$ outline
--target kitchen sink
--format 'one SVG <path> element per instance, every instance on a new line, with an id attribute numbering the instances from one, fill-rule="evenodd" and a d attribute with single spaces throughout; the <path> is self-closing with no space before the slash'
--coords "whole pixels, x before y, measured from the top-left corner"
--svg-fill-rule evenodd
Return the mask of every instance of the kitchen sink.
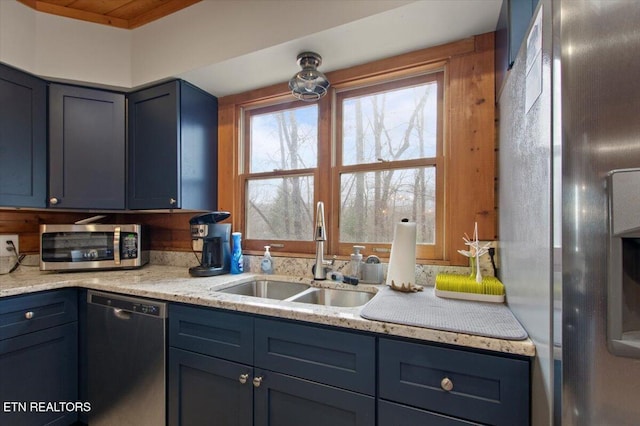
<path id="1" fill-rule="evenodd" d="M 344 307 L 355 307 L 363 305 L 369 301 L 376 294 L 362 291 L 337 289 L 319 288 L 311 288 L 306 291 L 296 296 L 286 299 L 289 301 L 329 306 Z"/>
<path id="2" fill-rule="evenodd" d="M 309 284 L 282 281 L 272 280 L 256 280 L 239 284 L 219 290 L 215 290 L 225 293 L 265 298 L 269 299 L 284 300 L 304 291 L 309 288 Z"/>

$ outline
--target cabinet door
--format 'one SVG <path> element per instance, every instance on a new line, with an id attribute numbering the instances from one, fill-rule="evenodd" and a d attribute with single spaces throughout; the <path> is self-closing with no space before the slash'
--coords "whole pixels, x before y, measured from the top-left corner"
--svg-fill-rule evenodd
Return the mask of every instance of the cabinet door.
<path id="1" fill-rule="evenodd" d="M 128 208 L 133 209 L 180 208 L 180 188 L 178 184 L 180 153 L 179 101 L 180 97 L 178 80 L 129 94 L 128 110 L 129 156 Z"/>
<path id="2" fill-rule="evenodd" d="M 181 425 L 186 426 L 212 425 L 229 426 L 251 426 L 253 422 L 253 399 L 252 368 L 244 365 L 171 347 L 169 351 L 169 378 L 168 382 L 169 416 L 169 426 L 176 426 Z"/>
<path id="3" fill-rule="evenodd" d="M 61 402 L 76 402 L 78 397 L 77 354 L 77 322 L 71 323 L 0 341 L 0 399 L 3 403 L 3 410 L 0 410 L 0 424 L 16 426 L 25 425 L 69 425 L 77 420 L 77 410 L 66 405 L 55 405 Z M 33 405 L 33 403 L 44 403 L 44 405 Z M 7 402 L 12 403 L 7 408 Z"/>
<path id="4" fill-rule="evenodd" d="M 0 206 L 23 207 L 46 207 L 46 181 L 47 177 L 46 154 L 46 82 L 37 78 L 0 64 Z"/>
<path id="5" fill-rule="evenodd" d="M 375 424 L 375 401 L 373 397 L 285 375 L 264 370 L 256 370 L 255 374 L 260 380 L 259 386 L 254 388 L 255 407 L 254 418 L 254 426 L 260 426 L 370 426 Z"/>
<path id="6" fill-rule="evenodd" d="M 125 114 L 123 94 L 72 86 L 52 84 L 49 89 L 49 203 L 51 207 L 101 209 L 125 209 Z"/>
<path id="7" fill-rule="evenodd" d="M 418 425 L 441 426 L 462 426 L 479 425 L 479 423 L 471 422 L 411 407 L 382 400 L 378 401 L 378 426 L 413 426 Z"/>

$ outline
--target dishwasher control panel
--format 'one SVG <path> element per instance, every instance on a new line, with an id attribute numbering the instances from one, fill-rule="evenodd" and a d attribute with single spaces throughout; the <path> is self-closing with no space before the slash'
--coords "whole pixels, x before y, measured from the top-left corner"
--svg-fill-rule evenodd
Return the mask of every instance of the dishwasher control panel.
<path id="1" fill-rule="evenodd" d="M 156 303 L 152 301 L 124 296 L 122 295 L 111 295 L 107 293 L 100 293 L 89 291 L 87 295 L 88 299 L 88 303 L 99 305 L 128 312 L 147 315 L 162 318 L 166 317 L 166 304 L 161 302 Z"/>

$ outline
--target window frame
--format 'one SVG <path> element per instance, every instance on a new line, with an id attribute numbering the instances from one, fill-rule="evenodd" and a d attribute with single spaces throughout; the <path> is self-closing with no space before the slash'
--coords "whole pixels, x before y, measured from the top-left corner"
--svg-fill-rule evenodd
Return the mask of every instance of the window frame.
<path id="1" fill-rule="evenodd" d="M 241 206 L 238 221 L 240 229 L 244 236 L 244 248 L 248 250 L 259 251 L 267 245 L 277 249 L 283 249 L 289 253 L 312 253 L 316 246 L 311 239 L 314 229 L 309 225 L 309 241 L 262 239 L 248 238 L 246 231 L 246 219 L 247 209 L 246 202 L 248 182 L 252 180 L 262 180 L 274 178 L 283 178 L 297 176 L 312 176 L 314 180 L 314 200 L 311 209 L 315 215 L 315 205 L 317 201 L 318 181 L 318 165 L 314 168 L 307 168 L 291 170 L 278 170 L 250 173 L 251 153 L 251 128 L 250 124 L 252 116 L 286 110 L 291 108 L 309 106 L 309 103 L 298 100 L 292 100 L 288 98 L 276 98 L 270 102 L 262 102 L 246 105 L 242 109 L 242 124 L 240 128 L 242 135 L 241 141 L 242 149 L 239 158 L 240 165 L 238 176 Z M 318 164 L 320 161 L 320 138 L 321 130 L 318 124 L 317 146 L 318 156 Z M 318 122 L 320 124 L 320 107 L 318 107 Z"/>
<path id="2" fill-rule="evenodd" d="M 475 221 L 478 225 L 479 240 L 498 240 L 497 167 L 496 96 L 494 58 L 495 52 L 495 32 L 489 32 L 437 46 L 429 47 L 334 71 L 325 72 L 334 89 L 380 81 L 382 77 L 403 76 L 445 67 L 444 127 L 445 172 L 447 197 L 445 201 L 443 260 L 417 259 L 418 264 L 451 265 L 468 266 L 468 259 L 455 250 L 463 248 L 462 235 L 472 233 Z M 242 207 L 240 174 L 242 151 L 242 113 L 244 108 L 291 98 L 286 80 L 276 84 L 218 98 L 218 209 L 231 212 L 231 220 L 234 231 L 242 231 Z M 285 248 L 272 247 L 273 256 L 312 258 L 314 253 L 293 252 Z M 318 101 L 322 117 L 328 117 L 331 113 L 331 93 Z M 321 126 L 319 140 L 331 140 L 333 129 L 329 126 Z M 317 191 L 317 199 L 327 200 L 331 195 L 325 185 Z M 328 159 L 332 151 L 332 144 L 321 144 L 320 149 Z M 261 255 L 264 250 L 260 245 L 255 250 L 245 247 L 244 254 Z M 332 213 L 327 210 L 327 227 L 332 230 Z M 327 246 L 326 255 L 334 255 L 333 249 Z M 349 258 L 339 255 L 340 260 Z"/>
<path id="3" fill-rule="evenodd" d="M 416 255 L 417 259 L 434 260 L 444 260 L 444 246 L 445 188 L 444 125 L 445 67 L 441 67 L 419 73 L 406 75 L 399 78 L 387 78 L 381 77 L 380 81 L 358 86 L 353 83 L 344 88 L 338 87 L 334 89 L 335 123 L 333 143 L 334 147 L 334 160 L 331 168 L 332 212 L 338 225 L 330 228 L 330 248 L 338 255 L 346 256 L 353 252 L 353 245 L 362 245 L 366 247 L 365 252 L 385 258 L 390 254 L 391 242 L 340 242 L 339 206 L 341 205 L 340 180 L 343 173 L 371 172 L 387 170 L 396 170 L 420 167 L 435 167 L 436 175 L 436 227 L 435 231 L 436 240 L 434 244 L 417 244 Z M 436 152 L 435 157 L 350 165 L 343 165 L 342 150 L 342 114 L 343 100 L 354 97 L 370 95 L 391 90 L 396 90 L 426 83 L 437 82 L 437 121 Z"/>

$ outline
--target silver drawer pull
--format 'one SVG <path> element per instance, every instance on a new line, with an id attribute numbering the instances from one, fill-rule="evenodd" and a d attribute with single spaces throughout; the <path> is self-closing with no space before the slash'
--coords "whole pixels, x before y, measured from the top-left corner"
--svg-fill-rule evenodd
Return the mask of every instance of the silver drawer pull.
<path id="1" fill-rule="evenodd" d="M 442 389 L 448 392 L 452 391 L 454 386 L 452 381 L 447 377 L 446 377 L 444 378 L 443 378 L 440 384 Z"/>
<path id="2" fill-rule="evenodd" d="M 239 377 L 239 381 L 241 384 L 245 384 L 246 383 L 249 376 L 249 375 L 245 373 L 246 374 L 241 374 Z"/>
<path id="3" fill-rule="evenodd" d="M 260 386 L 263 379 L 262 377 L 255 377 L 253 380 L 253 384 L 256 388 Z"/>
<path id="4" fill-rule="evenodd" d="M 27 320 L 29 320 L 33 318 L 34 317 L 34 313 L 33 311 L 29 311 L 24 314 L 24 315 Z"/>

